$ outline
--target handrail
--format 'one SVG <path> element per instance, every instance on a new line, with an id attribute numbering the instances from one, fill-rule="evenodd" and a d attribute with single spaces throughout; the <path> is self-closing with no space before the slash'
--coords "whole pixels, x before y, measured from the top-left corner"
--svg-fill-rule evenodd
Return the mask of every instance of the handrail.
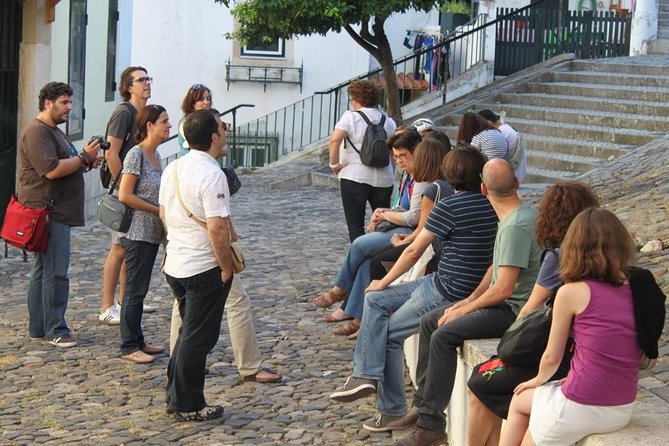
<path id="1" fill-rule="evenodd" d="M 241 165 L 261 165 L 271 162 L 288 153 L 305 147 L 329 136 L 334 125 L 340 117 L 340 110 L 348 108 L 348 95 L 346 88 L 352 81 L 371 78 L 383 72 L 378 68 L 357 76 L 328 89 L 316 91 L 313 95 L 242 125 L 238 129 L 244 149 L 240 154 L 245 159 L 239 160 Z M 486 31 L 492 28 L 497 33 L 510 20 L 527 21 L 527 10 L 549 10 L 547 6 L 542 7 L 548 0 L 537 1 L 499 16 L 488 22 L 487 15 L 479 14 L 474 24 L 464 25 L 472 29 L 460 27 L 448 35 L 444 41 L 395 60 L 393 64 L 400 90 L 400 105 L 404 105 L 421 96 L 431 92 L 441 92 L 441 101 L 445 103 L 447 80 L 456 77 L 484 59 Z M 557 16 L 562 16 L 566 0 L 558 0 Z M 558 35 L 562 35 L 564 21 L 558 20 L 555 31 Z M 433 65 L 428 67 L 421 59 L 427 60 L 431 58 Z M 482 17 L 486 20 L 482 25 L 475 24 Z M 375 81 L 382 84 L 382 78 Z M 439 96 L 435 95 L 433 99 L 438 100 Z"/>

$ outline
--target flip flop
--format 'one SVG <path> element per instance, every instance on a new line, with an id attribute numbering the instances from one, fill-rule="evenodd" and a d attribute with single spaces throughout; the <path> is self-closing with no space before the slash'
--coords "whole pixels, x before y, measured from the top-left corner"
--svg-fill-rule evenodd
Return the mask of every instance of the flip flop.
<path id="1" fill-rule="evenodd" d="M 336 296 L 331 290 L 323 293 L 313 300 L 315 305 L 321 308 L 328 308 L 334 304 L 334 303 L 342 301 L 346 299 L 347 293 L 340 296 Z"/>
<path id="2" fill-rule="evenodd" d="M 353 318 L 349 316 L 340 308 L 333 312 L 325 315 L 323 320 L 327 323 L 334 323 L 341 322 L 354 319 Z"/>
<path id="3" fill-rule="evenodd" d="M 359 330 L 360 326 L 360 322 L 354 319 L 348 322 L 344 325 L 338 328 L 332 332 L 336 335 L 340 335 L 345 336 L 351 335 L 355 333 Z"/>
<path id="4" fill-rule="evenodd" d="M 274 383 L 279 382 L 283 378 L 281 374 L 272 369 L 268 368 L 260 368 L 262 369 L 252 375 L 245 376 L 240 374 L 239 377 L 239 382 L 241 383 L 249 381 L 251 382 L 268 383 Z M 272 376 L 269 376 L 264 378 L 257 375 L 261 372 L 264 372 Z"/>

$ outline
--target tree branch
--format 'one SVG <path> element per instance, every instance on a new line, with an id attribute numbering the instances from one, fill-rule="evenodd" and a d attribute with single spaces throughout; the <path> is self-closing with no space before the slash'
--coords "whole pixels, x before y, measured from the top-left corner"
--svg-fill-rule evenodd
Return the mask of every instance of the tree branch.
<path id="1" fill-rule="evenodd" d="M 347 24 L 344 28 L 351 37 L 357 43 L 373 56 L 376 59 L 378 59 L 378 48 L 367 40 L 362 37 L 349 25 Z M 362 33 L 362 29 L 365 29 L 366 27 L 361 28 L 361 35 Z M 369 35 L 368 30 L 367 33 Z"/>

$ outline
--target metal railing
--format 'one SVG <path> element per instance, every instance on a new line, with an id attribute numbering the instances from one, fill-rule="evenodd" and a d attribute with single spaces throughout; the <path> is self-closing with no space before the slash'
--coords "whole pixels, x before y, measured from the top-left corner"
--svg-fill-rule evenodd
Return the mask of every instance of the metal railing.
<path id="1" fill-rule="evenodd" d="M 321 140 L 329 135 L 343 112 L 349 107 L 348 86 L 352 81 L 366 79 L 376 81 L 382 88 L 385 84 L 380 68 L 354 78 L 252 121 L 237 128 L 238 140 L 238 165 L 262 165 L 273 161 L 282 156 Z M 394 67 L 400 89 L 400 104 L 404 105 L 427 94 L 434 93 L 442 95 L 442 103 L 445 103 L 448 80 L 459 76 L 476 64 L 484 59 L 485 41 L 486 32 L 493 28 L 495 37 L 500 32 L 499 27 L 507 26 L 509 22 L 525 20 L 530 10 L 542 11 L 557 6 L 560 11 L 555 13 L 561 17 L 566 9 L 566 0 L 559 0 L 557 5 L 549 6 L 548 0 L 539 0 L 523 7 L 498 16 L 490 22 L 486 15 L 480 15 L 473 21 L 461 27 L 446 37 L 444 41 L 394 61 Z M 562 45 L 551 51 L 574 51 L 573 46 Z M 565 24 L 561 22 L 555 24 L 557 35 L 561 35 Z M 583 45 L 592 45 L 592 41 L 584 40 L 578 42 Z"/>

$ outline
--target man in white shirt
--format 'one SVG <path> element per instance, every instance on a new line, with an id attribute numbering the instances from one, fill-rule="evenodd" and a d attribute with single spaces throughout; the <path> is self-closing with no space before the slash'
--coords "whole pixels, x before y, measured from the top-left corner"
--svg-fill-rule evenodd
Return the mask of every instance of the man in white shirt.
<path id="1" fill-rule="evenodd" d="M 191 113 L 184 122 L 184 133 L 190 144 L 190 153 L 167 166 L 162 176 L 159 201 L 161 217 L 167 229 L 167 254 L 164 269 L 168 283 L 179 303 L 179 312 L 182 319 L 182 327 L 168 365 L 166 397 L 167 411 L 179 421 L 200 421 L 222 417 L 224 407 L 207 405 L 203 394 L 206 357 L 218 340 L 222 315 L 233 277 L 230 249 L 231 228 L 229 219 L 230 197 L 227 180 L 215 159 L 227 155 L 227 145 L 223 123 L 207 109 Z"/>

